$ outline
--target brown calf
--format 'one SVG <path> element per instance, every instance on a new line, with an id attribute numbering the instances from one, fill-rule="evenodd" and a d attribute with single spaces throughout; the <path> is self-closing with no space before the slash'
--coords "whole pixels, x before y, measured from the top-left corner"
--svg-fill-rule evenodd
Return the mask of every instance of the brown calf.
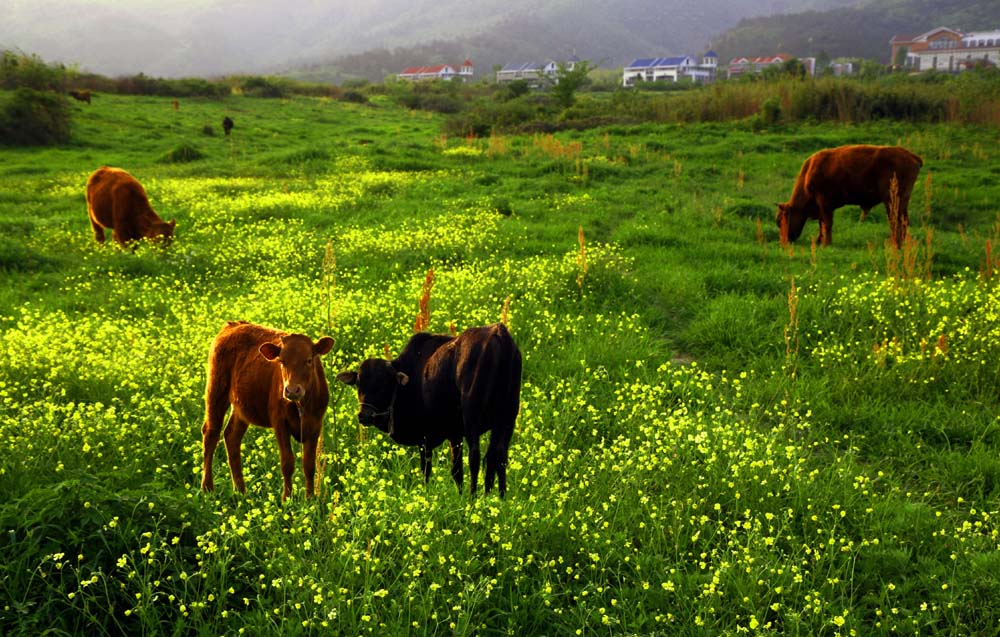
<path id="1" fill-rule="evenodd" d="M 91 104 L 91 90 L 71 90 L 67 93 L 76 100 L 84 102 Z"/>
<path id="2" fill-rule="evenodd" d="M 86 196 L 90 220 L 96 241 L 103 243 L 105 239 L 104 229 L 111 228 L 113 239 L 123 246 L 143 238 L 156 239 L 169 243 L 172 239 L 177 221 L 164 222 L 152 209 L 145 191 L 139 182 L 127 172 L 121 169 L 104 166 L 98 169 L 89 177 L 86 187 Z"/>
<path id="3" fill-rule="evenodd" d="M 328 386 L 320 357 L 330 351 L 335 341 L 326 335 L 315 342 L 305 335 L 282 332 L 246 322 L 227 322 L 214 340 L 208 360 L 206 395 L 206 417 L 203 427 L 203 491 L 213 491 L 212 460 L 222 432 L 223 419 L 232 405 L 232 411 L 224 431 L 225 445 L 234 488 L 244 494 L 246 489 L 242 473 L 241 442 L 250 424 L 273 428 L 278 443 L 283 484 L 282 501 L 290 496 L 295 459 L 290 442 L 291 437 L 303 445 L 302 462 L 307 496 L 313 496 L 317 447 L 329 398 Z"/>

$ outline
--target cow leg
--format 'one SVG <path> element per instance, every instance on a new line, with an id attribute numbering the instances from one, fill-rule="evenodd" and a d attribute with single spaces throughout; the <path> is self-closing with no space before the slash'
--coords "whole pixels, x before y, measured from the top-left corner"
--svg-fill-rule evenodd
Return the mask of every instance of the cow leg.
<path id="1" fill-rule="evenodd" d="M 231 416 L 223 433 L 232 480 L 234 489 L 242 493 L 247 492 L 242 472 L 241 453 L 241 446 L 242 440 L 249 426 L 248 422 L 237 417 L 235 411 Z"/>
<path id="2" fill-rule="evenodd" d="M 491 434 L 490 444 L 486 456 L 486 463 L 485 492 L 490 493 L 495 475 L 499 484 L 499 493 L 501 498 L 505 496 L 506 490 L 506 469 L 508 461 L 508 451 L 513 429 L 513 421 L 508 429 L 494 428 Z"/>
<path id="3" fill-rule="evenodd" d="M 449 441 L 451 452 L 451 458 L 452 462 L 451 473 L 453 479 L 460 493 L 462 492 L 463 474 L 462 442 L 460 438 Z"/>
<path id="4" fill-rule="evenodd" d="M 311 497 L 315 495 L 314 483 L 316 468 L 316 460 L 318 444 L 318 438 L 307 438 L 303 440 L 302 455 L 302 465 L 305 482 L 306 496 Z"/>
<path id="5" fill-rule="evenodd" d="M 206 392 L 206 419 L 202 427 L 203 439 L 203 468 L 202 491 L 214 491 L 214 482 L 212 470 L 212 463 L 222 430 L 222 421 L 229 406 L 225 389 L 210 384 Z"/>
<path id="6" fill-rule="evenodd" d="M 469 447 L 470 484 L 470 495 L 475 495 L 477 484 L 481 458 L 478 436 L 467 436 L 467 440 Z"/>
<path id="7" fill-rule="evenodd" d="M 426 484 L 429 482 L 432 470 L 432 457 L 433 451 L 428 444 L 425 443 L 420 445 L 420 468 Z"/>
<path id="8" fill-rule="evenodd" d="M 832 231 L 833 215 L 832 211 L 827 211 L 821 208 L 819 218 L 819 224 L 820 228 L 818 237 L 820 245 L 827 246 L 831 244 L 832 238 Z"/>
<path id="9" fill-rule="evenodd" d="M 282 499 L 283 503 L 291 494 L 292 488 L 292 476 L 295 461 L 293 452 L 291 446 L 290 435 L 284 426 L 280 425 L 274 427 L 279 450 L 280 463 L 280 467 L 283 479 L 283 486 Z"/>
<path id="10" fill-rule="evenodd" d="M 100 243 L 105 243 L 105 235 L 103 226 L 99 224 L 91 217 L 91 223 L 94 234 L 95 240 Z"/>

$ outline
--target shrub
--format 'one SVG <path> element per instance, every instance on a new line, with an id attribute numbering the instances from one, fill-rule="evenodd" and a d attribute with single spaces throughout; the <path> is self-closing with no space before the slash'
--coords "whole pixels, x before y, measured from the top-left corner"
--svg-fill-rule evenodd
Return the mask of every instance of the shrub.
<path id="1" fill-rule="evenodd" d="M 760 115 L 763 124 L 767 126 L 773 126 L 779 123 L 782 112 L 779 97 L 773 96 L 763 102 Z"/>
<path id="2" fill-rule="evenodd" d="M 67 142 L 70 138 L 71 110 L 66 98 L 62 95 L 47 91 L 39 91 L 28 88 L 19 88 L 0 109 L 0 144 L 17 145 L 53 145 Z"/>
<path id="3" fill-rule="evenodd" d="M 254 97 L 277 98 L 286 98 L 291 92 L 291 87 L 289 82 L 283 79 L 258 76 L 251 76 L 242 78 L 241 88 L 244 95 Z"/>
<path id="4" fill-rule="evenodd" d="M 201 151 L 189 144 L 183 143 L 164 154 L 159 160 L 162 163 L 185 163 L 200 160 L 205 156 Z"/>
<path id="5" fill-rule="evenodd" d="M 35 55 L 20 54 L 4 50 L 0 56 L 0 87 L 9 90 L 19 88 L 29 88 L 37 90 L 45 90 L 62 91 L 65 85 L 67 72 L 63 66 L 52 66 L 45 64 L 43 60 Z"/>

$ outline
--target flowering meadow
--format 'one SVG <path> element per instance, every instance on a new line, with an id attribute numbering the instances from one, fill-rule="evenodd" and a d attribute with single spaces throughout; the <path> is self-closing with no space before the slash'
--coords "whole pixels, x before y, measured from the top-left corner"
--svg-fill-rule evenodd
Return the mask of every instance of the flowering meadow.
<path id="1" fill-rule="evenodd" d="M 72 144 L 54 149 L 0 150 L 0 634 L 349 635 L 963 635 L 1000 633 L 1000 267 L 993 253 L 1000 239 L 1000 131 L 941 125 L 805 125 L 761 131 L 748 124 L 608 126 L 581 132 L 464 138 L 442 136 L 442 116 L 406 111 L 383 99 L 364 106 L 317 98 L 193 100 L 102 95 L 76 109 Z M 444 332 L 505 320 L 525 357 L 520 409 L 510 455 L 508 497 L 457 492 L 443 446 L 425 486 L 416 453 L 357 423 L 355 393 L 333 377 L 370 356 L 396 355 L 412 333 L 423 283 L 433 269 L 429 330 Z M 239 319 L 337 341 L 324 361 L 332 395 L 322 438 L 317 498 L 305 499 L 298 469 L 292 498 L 281 504 L 277 446 L 271 433 L 254 426 L 243 441 L 247 494 L 233 492 L 223 451 L 215 456 L 216 492 L 199 492 L 207 349 L 225 321 Z M 837 212 L 833 246 L 817 250 L 806 237 L 789 247 L 779 243 L 772 202 L 786 200 L 802 160 L 817 149 L 848 143 L 902 143 L 925 159 L 910 205 L 912 241 L 900 251 L 887 247 L 888 226 L 881 206 L 863 220 L 854 206 Z M 133 252 L 95 243 L 87 219 L 83 184 L 103 164 L 123 167 L 142 181 L 159 216 L 177 220 L 177 237 L 168 249 L 144 243 Z M 194 146 L 203 158 L 179 163 L 172 149 Z M 228 113 L 237 123 L 230 138 L 212 129 Z"/>

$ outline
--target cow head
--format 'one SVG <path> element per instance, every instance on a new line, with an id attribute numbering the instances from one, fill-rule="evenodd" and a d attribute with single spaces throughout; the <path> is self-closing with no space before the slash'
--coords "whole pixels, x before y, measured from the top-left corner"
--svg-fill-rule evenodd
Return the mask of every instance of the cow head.
<path id="1" fill-rule="evenodd" d="M 165 245 L 169 245 L 172 241 L 176 225 L 176 220 L 172 220 L 169 222 L 154 222 L 149 231 L 150 238 Z"/>
<path id="2" fill-rule="evenodd" d="M 290 334 L 281 337 L 280 344 L 270 342 L 264 343 L 258 349 L 264 358 L 280 365 L 284 399 L 293 402 L 298 402 L 304 399 L 316 380 L 316 357 L 324 355 L 332 349 L 334 340 L 326 335 L 314 343 L 309 337 L 299 334 Z"/>
<path id="3" fill-rule="evenodd" d="M 781 239 L 782 243 L 792 242 L 798 239 L 802 232 L 807 217 L 803 211 L 794 209 L 791 205 L 782 203 L 777 203 L 776 223 L 780 231 Z"/>
<path id="4" fill-rule="evenodd" d="M 337 375 L 337 380 L 348 385 L 356 386 L 359 404 L 358 421 L 362 424 L 376 427 L 382 431 L 391 435 L 394 433 L 393 411 L 398 387 L 408 384 L 409 378 L 405 373 L 396 370 L 390 361 L 374 358 L 363 361 L 358 371 L 343 372 Z"/>

